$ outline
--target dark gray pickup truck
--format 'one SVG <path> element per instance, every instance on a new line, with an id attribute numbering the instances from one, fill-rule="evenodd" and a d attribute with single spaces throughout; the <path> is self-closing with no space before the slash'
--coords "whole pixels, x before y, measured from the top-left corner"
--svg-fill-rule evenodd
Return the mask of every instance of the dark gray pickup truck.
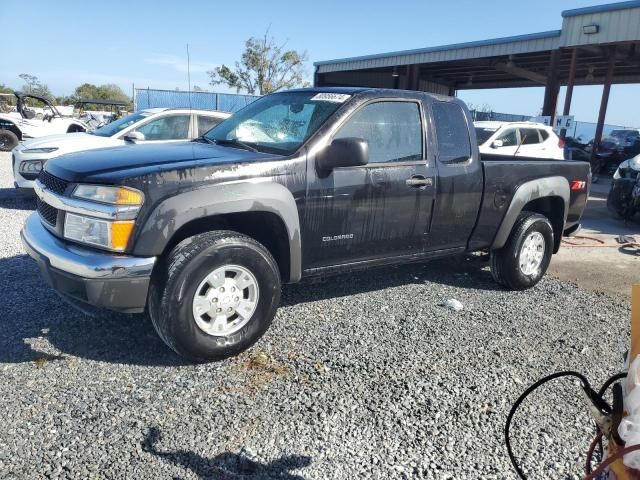
<path id="1" fill-rule="evenodd" d="M 192 143 L 119 147 L 65 155 L 47 163 L 36 184 L 38 210 L 27 221 L 21 235 L 27 252 L 36 260 L 50 284 L 70 300 L 126 312 L 148 312 L 160 336 L 176 352 L 194 361 L 210 361 L 236 354 L 257 341 L 269 327 L 279 303 L 281 284 L 321 275 L 482 251 L 490 253 L 492 274 L 505 288 L 524 289 L 535 285 L 544 274 L 564 232 L 576 228 L 587 200 L 591 172 L 588 163 L 527 158 L 479 157 L 472 120 L 463 101 L 412 91 L 347 88 L 296 89 L 262 97 Z"/>

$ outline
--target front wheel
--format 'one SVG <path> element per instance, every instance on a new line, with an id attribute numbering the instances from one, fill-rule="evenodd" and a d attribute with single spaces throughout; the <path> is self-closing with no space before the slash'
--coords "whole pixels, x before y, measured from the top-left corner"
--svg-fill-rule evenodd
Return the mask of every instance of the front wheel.
<path id="1" fill-rule="evenodd" d="M 274 318 L 279 301 L 281 284 L 278 266 L 268 250 L 250 237 L 232 231 L 215 231 L 194 236 L 179 243 L 169 254 L 165 266 L 151 284 L 149 311 L 153 324 L 161 338 L 178 354 L 192 361 L 201 362 L 220 360 L 241 352 L 257 341 L 266 331 Z"/>
<path id="2" fill-rule="evenodd" d="M 499 284 L 514 290 L 522 290 L 532 287 L 537 284 L 546 272 L 552 256 L 554 235 L 552 227 L 548 219 L 542 215 L 530 212 L 523 212 L 518 216 L 511 233 L 504 247 L 491 253 L 491 271 L 494 278 Z"/>

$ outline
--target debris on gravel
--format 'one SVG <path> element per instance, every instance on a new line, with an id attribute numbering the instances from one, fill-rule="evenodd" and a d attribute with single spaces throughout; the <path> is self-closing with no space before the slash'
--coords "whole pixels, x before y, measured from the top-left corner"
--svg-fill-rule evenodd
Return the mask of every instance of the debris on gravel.
<path id="1" fill-rule="evenodd" d="M 34 262 L 24 255 L 19 240 L 20 227 L 34 205 L 33 199 L 15 196 L 10 183 L 10 162 L 0 155 L 0 394 L 0 478 L 175 478 L 188 479 L 209 478 L 350 479 L 354 478 L 495 479 L 514 478 L 503 442 L 504 419 L 512 403 L 528 384 L 551 372 L 570 368 L 585 373 L 595 386 L 622 368 L 621 346 L 627 341 L 629 311 L 627 303 L 548 278 L 529 291 L 511 292 L 499 289 L 486 268 L 462 266 L 442 261 L 333 277 L 316 283 L 283 287 L 283 304 L 270 330 L 254 347 L 239 356 L 219 363 L 186 365 L 160 341 L 148 320 L 141 316 L 107 315 L 92 318 L 69 308 L 43 281 Z M 513 425 L 513 446 L 530 478 L 579 478 L 593 430 L 577 388 L 570 380 L 548 384 L 525 402 Z M 458 299 L 465 307 L 458 312 L 441 307 L 450 299 Z"/>
<path id="2" fill-rule="evenodd" d="M 449 299 L 442 305 L 449 309 L 457 312 L 462 310 L 464 307 L 462 303 L 456 299 L 451 298 L 453 299 Z"/>

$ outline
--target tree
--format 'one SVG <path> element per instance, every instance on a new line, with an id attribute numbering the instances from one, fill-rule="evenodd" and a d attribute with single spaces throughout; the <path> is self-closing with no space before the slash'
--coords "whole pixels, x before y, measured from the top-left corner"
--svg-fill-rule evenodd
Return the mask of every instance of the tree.
<path id="1" fill-rule="evenodd" d="M 75 88 L 73 96 L 77 99 L 106 99 L 113 100 L 130 101 L 130 97 L 124 93 L 122 89 L 118 85 L 112 84 L 107 84 L 98 86 L 89 83 L 85 83 Z"/>
<path id="2" fill-rule="evenodd" d="M 50 91 L 48 86 L 40 81 L 37 76 L 32 75 L 23 73 L 18 76 L 25 82 L 22 88 L 22 92 L 26 94 L 34 95 L 45 98 L 49 100 L 53 100 L 53 96 Z"/>
<path id="3" fill-rule="evenodd" d="M 268 94 L 280 90 L 308 84 L 304 79 L 304 63 L 307 59 L 306 51 L 301 53 L 295 50 L 285 50 L 286 43 L 278 45 L 267 30 L 262 38 L 251 37 L 245 43 L 245 50 L 241 57 L 241 61 L 236 63 L 234 68 L 222 65 L 206 73 L 211 77 L 210 85 L 215 86 L 224 84 L 238 92 L 243 90 L 251 94 L 257 93 L 261 95 Z"/>
<path id="4" fill-rule="evenodd" d="M 0 83 L 0 93 L 13 93 L 14 90 L 11 88 L 5 85 Z"/>

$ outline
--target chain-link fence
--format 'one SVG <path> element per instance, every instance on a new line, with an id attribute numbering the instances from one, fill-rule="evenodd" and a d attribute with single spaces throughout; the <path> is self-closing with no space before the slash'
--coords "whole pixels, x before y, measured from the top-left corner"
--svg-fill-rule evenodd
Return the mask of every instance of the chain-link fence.
<path id="1" fill-rule="evenodd" d="M 135 89 L 135 110 L 139 110 L 149 108 L 191 108 L 198 109 L 217 110 L 229 112 L 235 112 L 257 99 L 259 96 L 208 92 L 196 92 L 150 89 Z"/>

